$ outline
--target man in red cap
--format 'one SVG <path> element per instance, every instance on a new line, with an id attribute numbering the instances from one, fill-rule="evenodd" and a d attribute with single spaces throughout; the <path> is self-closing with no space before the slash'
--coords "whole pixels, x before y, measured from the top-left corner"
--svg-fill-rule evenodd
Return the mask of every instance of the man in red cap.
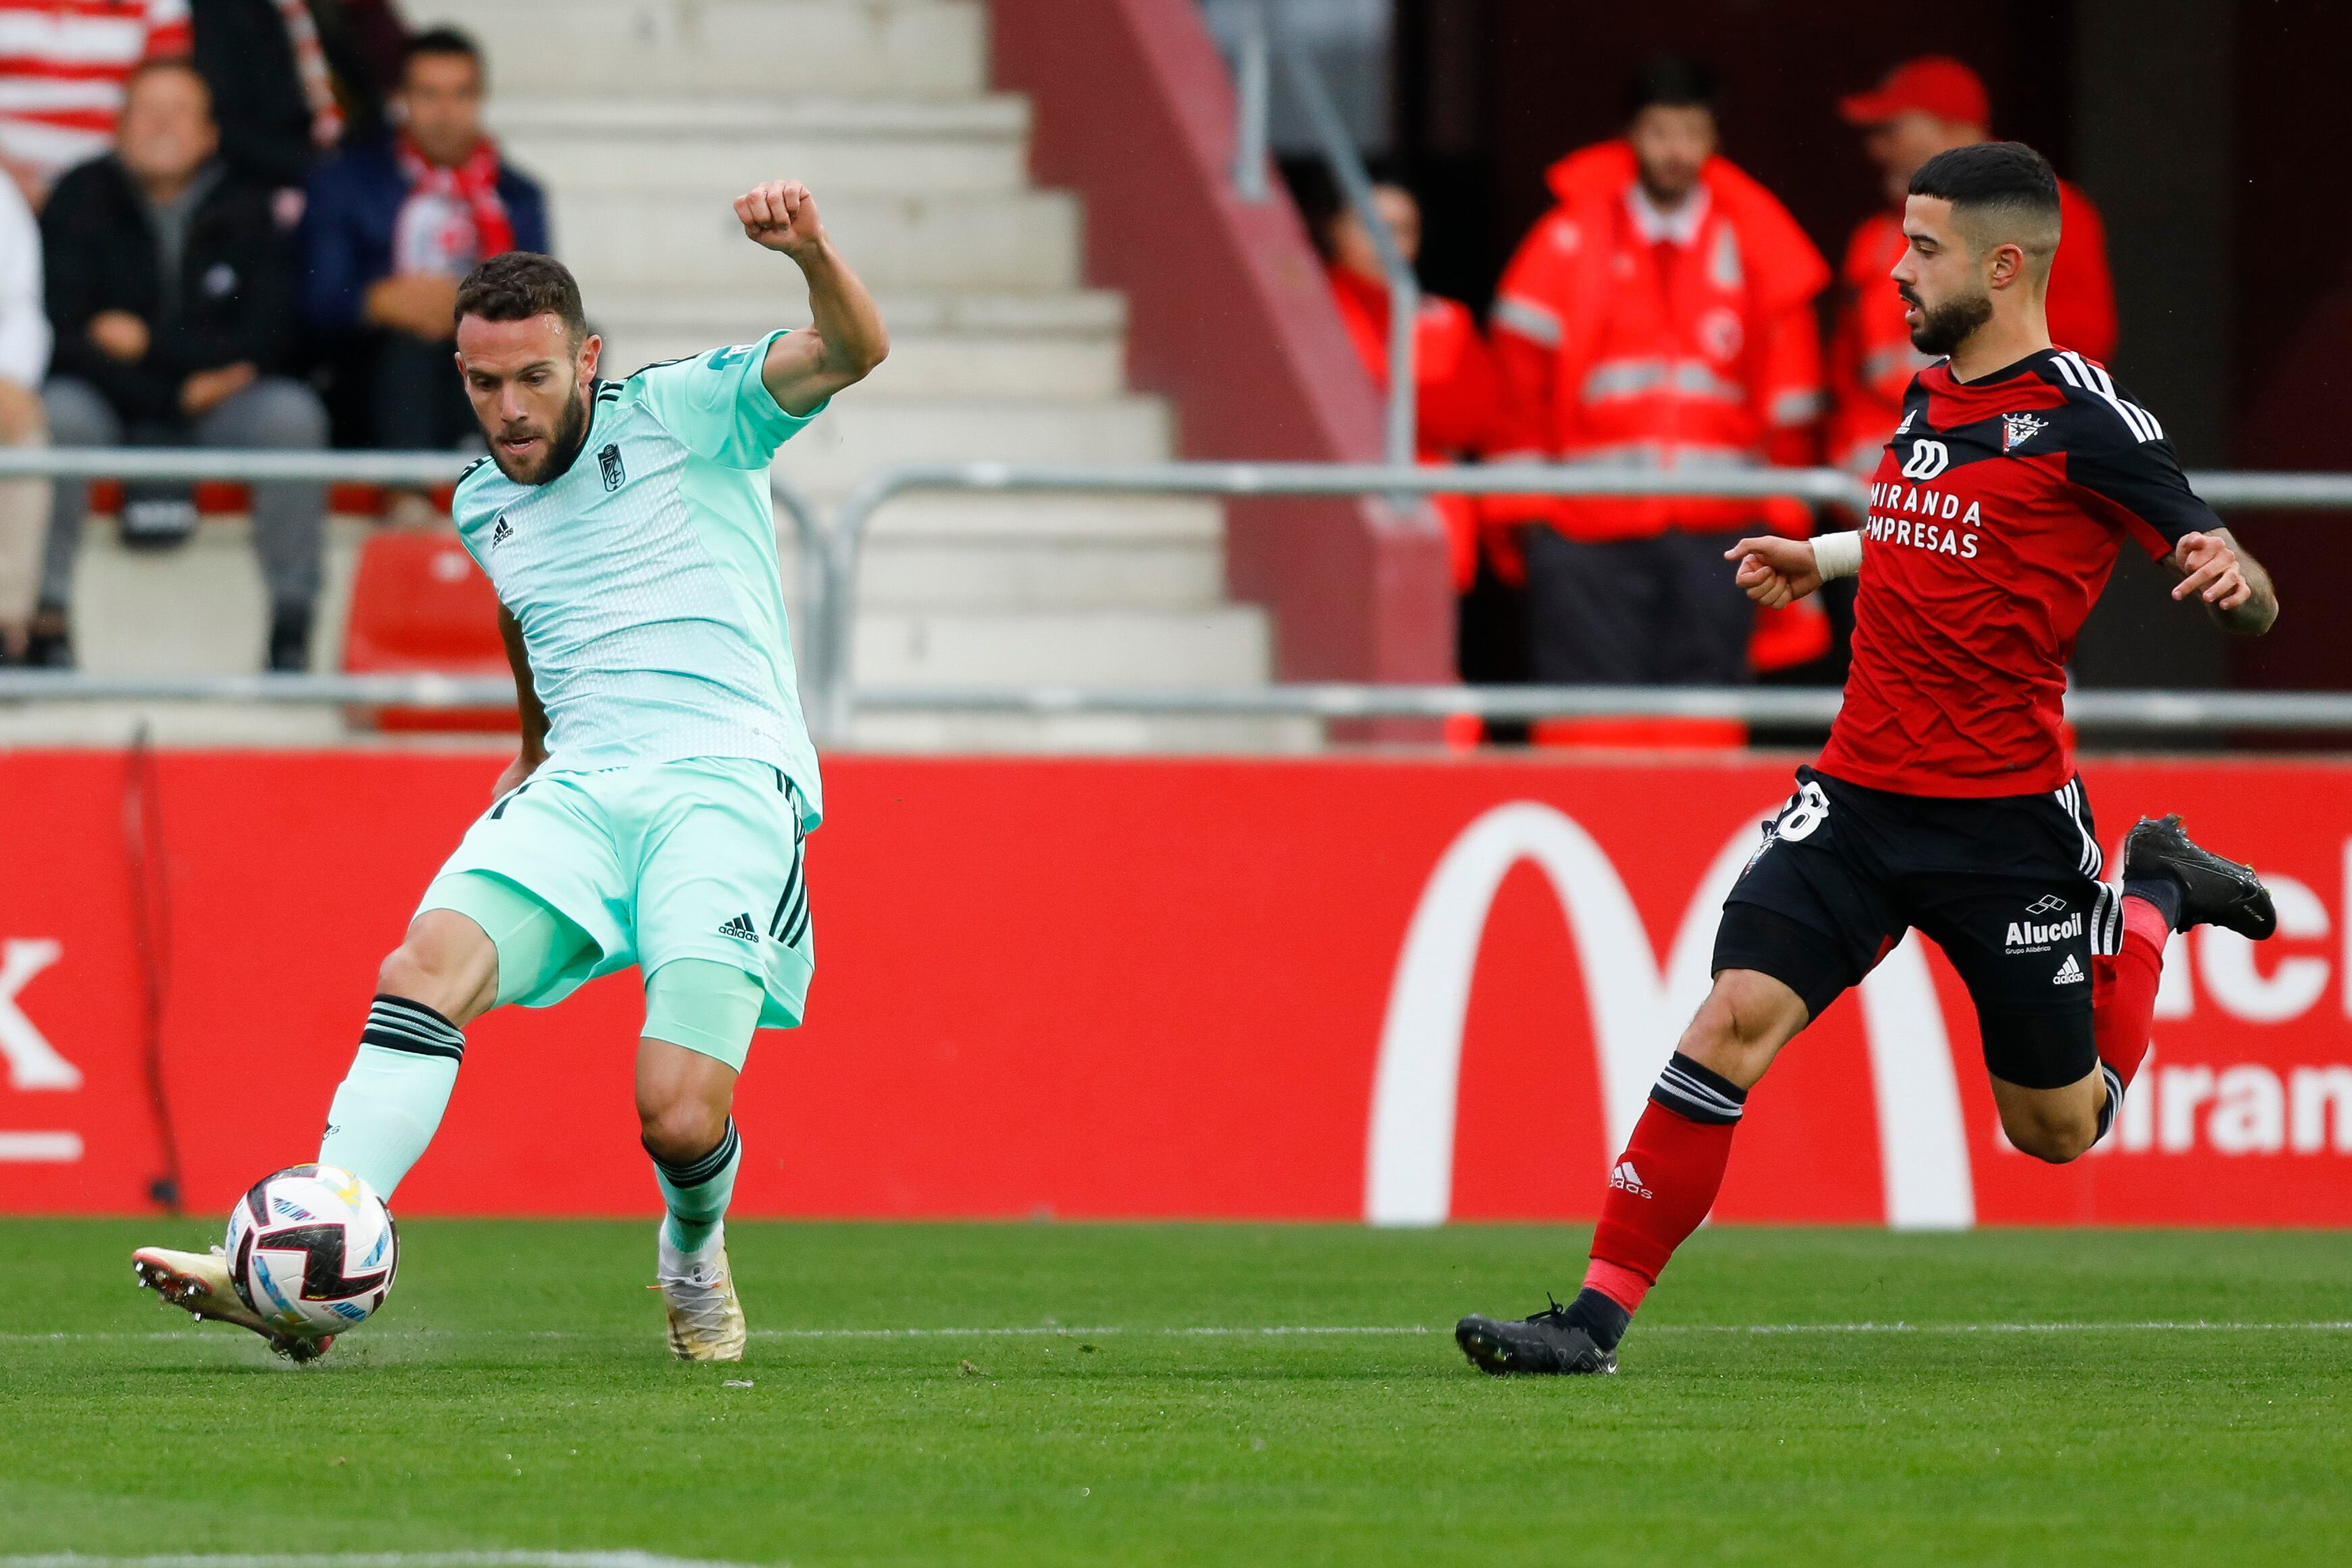
<path id="1" fill-rule="evenodd" d="M 1840 100 L 1841 115 L 1863 131 L 1865 152 L 1883 172 L 1889 206 L 1859 225 L 1851 238 L 1840 276 L 1842 297 L 1828 372 L 1832 398 L 1829 459 L 1864 477 L 1872 473 L 1902 413 L 1902 399 L 1913 375 L 1931 362 L 1913 347 L 1901 300 L 1888 274 L 1905 252 L 1900 216 L 1911 177 L 1929 159 L 1945 151 L 1987 142 L 1990 115 L 1987 90 L 1971 68 L 1949 57 L 1929 56 L 1898 64 L 1875 89 Z M 2073 184 L 2060 181 L 2063 240 L 2048 288 L 2048 326 L 2053 342 L 2098 362 L 2110 358 L 2116 342 L 2116 322 L 2101 218 L 2087 196 Z"/>

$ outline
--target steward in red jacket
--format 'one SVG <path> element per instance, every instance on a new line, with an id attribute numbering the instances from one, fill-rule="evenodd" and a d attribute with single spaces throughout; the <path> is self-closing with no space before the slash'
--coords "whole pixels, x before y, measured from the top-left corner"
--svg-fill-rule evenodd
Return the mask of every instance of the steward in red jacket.
<path id="1" fill-rule="evenodd" d="M 1813 300 L 1830 279 L 1827 265 L 1776 197 L 1715 153 L 1712 80 L 1701 67 L 1672 59 L 1651 63 L 1636 80 L 1627 138 L 1579 151 L 1554 166 L 1549 179 L 1559 205 L 1533 228 L 1505 273 L 1493 314 L 1496 355 L 1543 456 L 1563 463 L 1705 471 L 1814 461 L 1822 396 L 1820 348 Z M 1551 525 L 1527 531 L 1531 677 L 1541 682 L 1732 684 L 1747 677 L 1753 616 L 1720 569 L 1722 550 L 1760 523 L 1801 535 L 1806 515 L 1796 504 L 1678 498 L 1576 500 L 1513 507 Z M 1807 658 L 1827 647 L 1827 625 L 1817 615 L 1795 626 Z"/>
<path id="2" fill-rule="evenodd" d="M 1899 217 L 1912 174 L 1934 154 L 1988 140 L 1989 99 L 1979 78 L 1963 62 L 1945 57 L 1926 57 L 1896 66 L 1875 89 L 1840 100 L 1842 116 L 1864 132 L 1865 150 L 1883 171 L 1891 207 L 1864 220 L 1853 234 L 1839 277 L 1841 300 L 1828 368 L 1832 398 L 1828 460 L 1865 477 L 1873 473 L 1903 411 L 1903 399 L 1913 376 L 1932 362 L 1912 347 L 1902 304 L 1889 275 L 1906 249 Z M 2078 186 L 2059 182 L 2063 242 L 2052 268 L 2047 302 L 2049 333 L 2054 344 L 2101 363 L 2112 358 L 2118 326 L 2100 215 Z"/>
<path id="3" fill-rule="evenodd" d="M 1413 357 L 1418 461 L 1440 466 L 1525 446 L 1510 422 L 1512 407 L 1490 350 L 1469 310 L 1456 300 L 1424 295 L 1415 324 Z M 1329 282 L 1343 325 L 1384 398 L 1389 389 L 1390 293 L 1369 237 L 1352 214 L 1342 212 L 1331 225 Z M 1480 532 L 1480 508 L 1468 496 L 1433 496 L 1432 504 L 1447 530 L 1454 585 L 1457 595 L 1468 591 L 1475 578 Z M 1384 184 L 1375 186 L 1375 197 L 1410 265 L 1417 258 L 1421 222 L 1418 203 L 1403 187 Z"/>

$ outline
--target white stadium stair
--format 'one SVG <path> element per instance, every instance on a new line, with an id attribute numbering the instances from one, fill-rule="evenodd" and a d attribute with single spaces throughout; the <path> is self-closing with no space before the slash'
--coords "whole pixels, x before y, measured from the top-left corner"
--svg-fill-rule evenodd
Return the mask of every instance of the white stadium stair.
<path id="1" fill-rule="evenodd" d="M 788 264 L 743 242 L 727 202 L 754 179 L 790 176 L 808 182 L 844 249 L 877 294 L 893 330 L 890 361 L 783 451 L 781 469 L 828 510 L 858 478 L 890 464 L 935 459 L 1150 463 L 1174 455 L 1172 410 L 1125 385 L 1123 300 L 1083 286 L 1079 202 L 1029 183 L 1027 100 L 988 89 L 986 7 L 971 0 L 409 0 L 410 18 L 464 26 L 483 43 L 494 68 L 492 118 L 509 156 L 548 185 L 555 247 L 576 270 L 615 372 L 806 321 L 804 297 Z M 1189 500 L 919 496 L 878 513 L 862 578 L 855 663 L 862 681 L 897 685 L 1233 686 L 1263 683 L 1271 674 L 1271 635 L 1263 612 L 1224 599 L 1222 509 Z M 1314 737 L 1307 725 L 1189 721 L 1032 720 L 877 714 L 861 720 L 855 739 L 868 745 L 1303 745 Z"/>
<path id="2" fill-rule="evenodd" d="M 756 178 L 793 176 L 809 183 L 843 248 L 879 296 L 894 333 L 891 359 L 782 454 L 781 469 L 828 512 L 859 477 L 896 462 L 960 458 L 1147 464 L 1173 456 L 1172 410 L 1125 384 L 1123 299 L 1083 286 L 1080 203 L 1028 181 L 1028 102 L 988 89 L 986 7 L 973 0 L 406 0 L 411 23 L 461 26 L 483 44 L 491 69 L 490 121 L 509 158 L 548 187 L 553 247 L 578 274 L 612 374 L 806 321 L 805 296 L 789 263 L 743 241 L 728 202 Z M 1271 678 L 1272 637 L 1264 612 L 1224 597 L 1222 508 L 1177 499 L 913 495 L 881 510 L 866 555 L 855 657 L 862 681 L 897 685 L 1248 686 Z M 205 547 L 162 562 L 125 557 L 95 528 L 79 610 L 90 668 L 253 668 L 258 654 L 258 590 L 229 586 L 243 530 L 207 524 Z M 986 748 L 1297 748 L 1317 742 L 1306 721 L 868 714 L 852 738 L 863 745 Z M 157 621 L 155 574 L 173 567 L 202 571 L 215 626 L 191 635 L 186 614 Z M 340 645 L 341 606 L 331 588 L 318 657 L 331 668 Z M 359 529 L 339 523 L 333 556 L 343 583 Z"/>

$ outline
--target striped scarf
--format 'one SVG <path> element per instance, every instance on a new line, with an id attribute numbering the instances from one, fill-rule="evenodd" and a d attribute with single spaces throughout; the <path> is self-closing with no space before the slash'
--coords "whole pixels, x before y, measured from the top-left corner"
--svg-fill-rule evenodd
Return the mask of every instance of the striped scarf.
<path id="1" fill-rule="evenodd" d="M 303 93 L 311 116 L 311 140 L 320 150 L 331 148 L 341 139 L 344 126 L 344 116 L 335 99 L 333 84 L 315 20 L 307 0 L 274 0 L 289 37 Z"/>

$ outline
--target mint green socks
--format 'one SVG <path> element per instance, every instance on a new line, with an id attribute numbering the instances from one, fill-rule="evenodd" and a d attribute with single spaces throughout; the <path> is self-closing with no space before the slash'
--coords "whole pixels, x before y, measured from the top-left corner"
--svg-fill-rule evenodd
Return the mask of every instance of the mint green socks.
<path id="1" fill-rule="evenodd" d="M 663 1239 L 682 1255 L 700 1253 L 719 1228 L 729 1205 L 742 1154 L 737 1127 L 730 1116 L 719 1143 L 708 1153 L 691 1161 L 676 1164 L 653 1156 L 656 1175 L 667 1210 Z"/>
<path id="2" fill-rule="evenodd" d="M 374 999 L 353 1065 L 334 1095 L 318 1163 L 353 1172 L 388 1203 L 397 1186 L 430 1142 L 451 1095 L 465 1048 L 463 1033 L 434 1009 L 404 998 L 381 994 Z"/>

